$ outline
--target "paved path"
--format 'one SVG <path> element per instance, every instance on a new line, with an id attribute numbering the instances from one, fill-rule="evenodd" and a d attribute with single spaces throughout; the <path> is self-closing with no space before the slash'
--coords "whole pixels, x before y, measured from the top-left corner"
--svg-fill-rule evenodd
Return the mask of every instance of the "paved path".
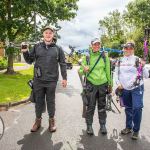
<path id="1" fill-rule="evenodd" d="M 14 70 L 17 71 L 29 69 L 29 68 L 32 66 L 26 63 L 24 63 L 24 66 L 14 66 Z M 0 70 L 0 73 L 2 73 L 6 72 L 6 69 L 2 70 Z"/>
<path id="2" fill-rule="evenodd" d="M 0 112 L 0 114 L 4 119 L 6 128 L 5 129 L 5 133 L 3 137 L 0 141 L 0 150 L 150 150 L 150 119 L 149 121 L 150 107 L 150 79 L 147 79 L 145 83 L 145 107 L 144 106 L 142 125 L 140 135 L 140 139 L 137 141 L 133 141 L 130 139 L 130 135 L 126 136 L 121 136 L 120 131 L 124 126 L 125 118 L 124 113 L 122 108 L 121 111 L 121 115 L 108 112 L 108 119 L 107 123 L 108 133 L 106 136 L 102 136 L 99 132 L 99 125 L 97 115 L 97 111 L 95 112 L 94 125 L 93 123 L 94 132 L 94 136 L 90 137 L 86 135 L 86 128 L 84 119 L 81 117 L 82 109 L 82 101 L 80 96 L 81 86 L 77 73 L 77 71 L 75 68 L 72 70 L 68 70 L 68 86 L 66 89 L 62 89 L 61 85 L 59 83 L 58 85 L 56 97 L 56 114 L 57 132 L 52 134 L 47 130 L 48 126 L 48 117 L 47 113 L 43 113 L 42 128 L 36 133 L 30 133 L 30 129 L 35 118 L 34 113 L 34 104 L 23 105 L 13 108 L 6 112 Z"/>

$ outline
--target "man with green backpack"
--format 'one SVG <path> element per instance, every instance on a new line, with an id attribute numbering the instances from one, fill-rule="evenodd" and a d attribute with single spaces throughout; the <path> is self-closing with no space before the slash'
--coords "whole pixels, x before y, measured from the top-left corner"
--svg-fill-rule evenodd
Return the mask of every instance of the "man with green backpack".
<path id="1" fill-rule="evenodd" d="M 96 38 L 91 41 L 91 48 L 89 54 L 90 55 L 85 56 L 82 61 L 82 64 L 79 70 L 79 74 L 85 76 L 85 87 L 86 93 L 89 93 L 86 95 L 87 101 L 87 106 L 86 115 L 87 133 L 88 135 L 92 135 L 94 134 L 92 126 L 94 113 L 95 109 L 96 103 L 98 104 L 98 112 L 100 127 L 100 132 L 103 134 L 107 134 L 106 123 L 106 116 L 107 118 L 106 109 L 106 94 L 111 92 L 112 81 L 111 78 L 110 61 L 108 56 L 104 51 L 100 51 L 101 45 L 100 40 L 97 38 Z"/>

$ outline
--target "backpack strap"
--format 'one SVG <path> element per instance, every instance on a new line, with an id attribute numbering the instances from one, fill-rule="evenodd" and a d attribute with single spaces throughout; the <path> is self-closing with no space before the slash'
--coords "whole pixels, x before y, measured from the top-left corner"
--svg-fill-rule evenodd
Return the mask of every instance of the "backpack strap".
<path id="1" fill-rule="evenodd" d="M 57 46 L 56 47 L 57 60 L 59 60 L 59 50 Z"/>
<path id="2" fill-rule="evenodd" d="M 55 44 L 56 48 L 57 58 L 57 60 L 59 60 L 60 54 L 59 49 L 61 48 L 59 46 Z"/>
<path id="3" fill-rule="evenodd" d="M 135 67 L 138 68 L 139 66 L 140 61 L 139 57 L 135 56 Z"/>
<path id="4" fill-rule="evenodd" d="M 135 66 L 137 70 L 137 75 L 136 79 L 134 83 L 135 86 L 137 86 L 141 83 L 140 82 L 143 78 L 143 69 L 140 63 L 140 58 L 136 56 L 135 61 Z"/>
<path id="5" fill-rule="evenodd" d="M 119 79 L 120 69 L 120 65 L 122 57 L 119 57 L 118 61 L 117 62 L 118 70 L 117 75 L 118 73 L 118 81 Z"/>
<path id="6" fill-rule="evenodd" d="M 105 64 L 106 67 L 106 56 L 105 51 L 100 52 L 102 53 L 102 58 Z"/>
<path id="7" fill-rule="evenodd" d="M 34 47 L 34 52 L 35 62 L 37 58 L 36 54 L 36 50 L 40 45 L 41 47 L 41 42 L 39 42 L 35 44 Z"/>
<path id="8" fill-rule="evenodd" d="M 89 65 L 90 65 L 90 55 L 86 55 L 86 64 Z"/>

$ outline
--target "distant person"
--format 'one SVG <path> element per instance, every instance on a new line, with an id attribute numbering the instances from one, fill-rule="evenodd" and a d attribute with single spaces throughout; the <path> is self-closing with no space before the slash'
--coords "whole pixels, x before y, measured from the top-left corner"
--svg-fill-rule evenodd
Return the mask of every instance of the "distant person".
<path id="1" fill-rule="evenodd" d="M 31 130 L 31 132 L 35 132 L 41 127 L 42 113 L 43 109 L 43 105 L 45 105 L 45 98 L 46 98 L 48 114 L 49 114 L 49 131 L 51 132 L 55 132 L 56 130 L 55 117 L 54 119 L 55 113 L 55 92 L 57 83 L 59 76 L 58 64 L 59 65 L 60 65 L 61 74 L 63 79 L 62 82 L 62 86 L 66 88 L 67 82 L 67 76 L 66 69 L 65 56 L 63 51 L 62 48 L 56 45 L 56 38 L 54 37 L 55 33 L 54 29 L 52 27 L 48 26 L 43 29 L 43 41 L 39 43 L 34 45 L 33 49 L 29 52 L 27 47 L 23 45 L 21 50 L 25 59 L 26 62 L 30 64 L 35 63 L 34 66 L 34 73 L 33 90 L 35 97 L 35 107 L 36 119 L 34 124 Z"/>

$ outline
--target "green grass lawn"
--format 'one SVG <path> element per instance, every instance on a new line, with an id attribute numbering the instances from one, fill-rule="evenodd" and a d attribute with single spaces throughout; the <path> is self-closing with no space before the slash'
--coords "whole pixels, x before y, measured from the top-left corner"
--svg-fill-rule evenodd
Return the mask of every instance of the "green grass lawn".
<path id="1" fill-rule="evenodd" d="M 25 66 L 25 63 L 13 63 L 13 66 Z"/>
<path id="2" fill-rule="evenodd" d="M 29 79 L 32 79 L 33 75 L 33 68 L 31 67 L 30 69 L 21 71 L 18 71 L 16 75 L 12 75 L 0 74 L 0 101 L 1 105 L 3 103 L 16 102 L 29 97 L 29 95 L 31 90 L 27 83 Z"/>

